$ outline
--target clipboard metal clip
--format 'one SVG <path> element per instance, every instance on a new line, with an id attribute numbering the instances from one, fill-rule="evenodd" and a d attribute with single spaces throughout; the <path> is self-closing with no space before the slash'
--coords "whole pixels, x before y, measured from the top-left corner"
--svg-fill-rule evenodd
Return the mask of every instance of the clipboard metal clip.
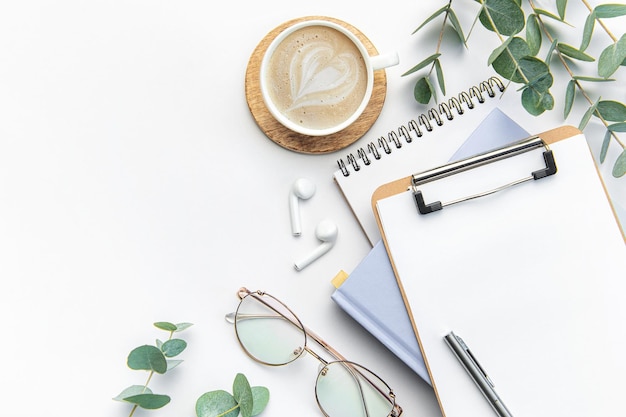
<path id="1" fill-rule="evenodd" d="M 491 151 L 420 173 L 412 175 L 411 188 L 419 213 L 423 215 L 438 211 L 447 206 L 489 195 L 516 185 L 532 180 L 536 180 L 553 175 L 558 172 L 553 153 L 542 139 L 537 136 L 534 136 L 508 146 Z M 489 190 L 443 203 L 439 201 L 426 204 L 423 194 L 419 189 L 420 185 L 466 171 L 484 165 L 534 150 L 542 147 L 544 148 L 543 157 L 545 164 L 545 168 L 533 172 L 528 176 Z"/>

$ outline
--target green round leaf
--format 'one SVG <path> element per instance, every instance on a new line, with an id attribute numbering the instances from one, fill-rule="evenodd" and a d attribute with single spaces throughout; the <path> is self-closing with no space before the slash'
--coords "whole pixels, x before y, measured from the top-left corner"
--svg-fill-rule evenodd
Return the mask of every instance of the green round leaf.
<path id="1" fill-rule="evenodd" d="M 422 104 L 427 104 L 430 100 L 433 94 L 431 84 L 426 77 L 421 77 L 416 83 L 414 89 L 414 96 L 416 101 Z"/>
<path id="2" fill-rule="evenodd" d="M 598 104 L 597 109 L 600 114 L 605 120 L 613 122 L 621 122 L 626 121 L 626 106 L 620 102 L 607 100 L 605 101 L 600 101 Z"/>
<path id="3" fill-rule="evenodd" d="M 518 71 L 523 74 L 527 81 L 527 85 L 541 93 L 547 92 L 553 83 L 553 77 L 549 70 L 549 68 L 544 62 L 537 58 L 529 56 L 526 56 L 519 59 L 518 65 L 519 65 Z"/>
<path id="4" fill-rule="evenodd" d="M 483 4 L 483 8 L 479 16 L 482 25 L 489 30 L 494 31 L 494 24 L 498 33 L 508 36 L 514 35 L 520 32 L 525 27 L 525 19 L 523 11 L 515 1 L 511 0 L 485 0 Z"/>
<path id="5" fill-rule="evenodd" d="M 130 368 L 136 370 L 143 370 L 154 371 L 160 374 L 166 373 L 167 367 L 166 360 L 162 352 L 157 347 L 149 345 L 144 345 L 139 347 L 138 347 L 131 351 L 127 359 L 127 363 Z"/>
<path id="6" fill-rule="evenodd" d="M 239 414 L 239 408 L 237 402 L 231 394 L 223 390 L 217 390 L 215 391 L 207 392 L 199 397 L 196 403 L 196 413 L 197 417 L 215 417 L 219 416 L 224 417 L 237 417 Z"/>
<path id="7" fill-rule="evenodd" d="M 253 400 L 252 416 L 255 416 L 259 414 L 264 410 L 267 405 L 269 401 L 270 396 L 269 391 L 266 387 L 260 386 L 255 386 L 250 388 L 252 392 Z"/>
<path id="8" fill-rule="evenodd" d="M 625 175 L 626 173 L 626 150 L 624 150 L 618 157 L 613 168 L 612 175 L 617 178 L 619 178 Z"/>
<path id="9" fill-rule="evenodd" d="M 170 402 L 170 397 L 166 395 L 152 394 L 144 393 L 146 394 L 140 394 L 125 398 L 124 397 L 124 401 L 131 403 L 136 404 L 140 407 L 146 409 L 156 409 L 160 408 L 164 406 Z"/>
<path id="10" fill-rule="evenodd" d="M 496 72 L 505 78 L 516 83 L 523 83 L 524 79 L 517 70 L 519 61 L 521 58 L 530 55 L 530 49 L 527 44 L 521 37 L 513 37 L 507 47 L 493 62 L 493 67 Z"/>
<path id="11" fill-rule="evenodd" d="M 550 93 L 541 93 L 531 88 L 528 87 L 523 90 L 522 95 L 522 104 L 526 111 L 532 115 L 537 116 L 543 113 L 544 111 L 549 110 L 553 107 L 553 99 Z"/>
<path id="12" fill-rule="evenodd" d="M 242 417 L 251 417 L 253 408 L 253 398 L 251 388 L 247 379 L 244 374 L 238 373 L 235 378 L 233 384 L 233 396 L 238 403 L 241 411 Z"/>
<path id="13" fill-rule="evenodd" d="M 176 356 L 182 352 L 187 346 L 186 340 L 178 339 L 171 339 L 165 342 L 161 345 L 161 350 L 166 357 L 172 357 Z"/>
<path id="14" fill-rule="evenodd" d="M 162 330 L 168 331 L 172 332 L 177 330 L 177 326 L 175 324 L 168 322 L 156 322 L 155 321 L 154 326 Z"/>

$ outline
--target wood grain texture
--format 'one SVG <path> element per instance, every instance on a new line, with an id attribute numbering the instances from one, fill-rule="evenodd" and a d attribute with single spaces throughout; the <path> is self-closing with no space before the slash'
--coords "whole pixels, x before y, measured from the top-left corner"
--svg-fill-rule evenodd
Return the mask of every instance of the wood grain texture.
<path id="1" fill-rule="evenodd" d="M 282 31 L 289 26 L 301 21 L 310 20 L 324 20 L 334 22 L 352 31 L 363 43 L 372 56 L 379 55 L 372 42 L 357 29 L 351 25 L 338 19 L 322 16 L 308 16 L 288 21 L 280 25 L 267 34 L 256 47 L 249 60 L 245 77 L 245 93 L 247 102 L 253 117 L 260 128 L 270 140 L 287 149 L 297 152 L 311 154 L 320 154 L 333 152 L 345 148 L 360 138 L 369 130 L 380 114 L 386 97 L 387 83 L 385 69 L 374 72 L 374 85 L 371 98 L 366 108 L 360 117 L 349 127 L 339 132 L 325 136 L 308 136 L 289 130 L 277 121 L 266 108 L 261 95 L 259 78 L 260 66 L 264 54 L 272 40 Z"/>

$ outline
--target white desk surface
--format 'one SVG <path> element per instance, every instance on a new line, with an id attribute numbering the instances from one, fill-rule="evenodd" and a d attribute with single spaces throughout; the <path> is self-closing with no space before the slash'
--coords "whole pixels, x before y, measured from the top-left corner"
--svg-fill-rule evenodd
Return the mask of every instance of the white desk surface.
<path id="1" fill-rule="evenodd" d="M 186 361 L 170 374 L 154 376 L 150 386 L 155 392 L 172 395 L 172 402 L 160 411 L 137 411 L 136 416 L 193 416 L 195 401 L 204 392 L 219 389 L 230 390 L 235 373 L 244 372 L 252 384 L 268 386 L 272 395 L 264 416 L 321 416 L 313 396 L 316 361 L 309 356 L 287 367 L 271 368 L 256 364 L 239 349 L 232 327 L 222 317 L 237 306 L 236 290 L 241 286 L 269 291 L 292 307 L 305 323 L 348 358 L 376 370 L 394 389 L 407 416 L 438 416 L 440 411 L 430 388 L 331 301 L 331 279 L 340 268 L 350 272 L 371 248 L 332 180 L 338 158 L 424 111 L 412 99 L 413 78 L 399 75 L 433 52 L 438 32 L 435 27 L 419 37 L 410 33 L 443 2 L 388 1 L 375 7 L 333 0 L 320 0 L 310 3 L 279 0 L 215 4 L 207 1 L 60 1 L 4 2 L 0 16 L 0 312 L 2 318 L 0 390 L 0 414 L 18 417 L 44 413 L 53 416 L 128 416 L 129 406 L 110 400 L 126 386 L 145 383 L 145 373 L 127 369 L 125 362 L 130 349 L 166 335 L 151 326 L 154 321 L 191 322 L 195 325 L 180 335 L 190 344 L 180 357 Z M 249 55 L 266 33 L 286 20 L 307 15 L 326 15 L 344 20 L 359 28 L 383 52 L 397 49 L 402 64 L 387 70 L 388 92 L 383 112 L 366 137 L 345 150 L 325 155 L 304 155 L 285 150 L 263 136 L 250 114 L 244 97 L 244 75 Z M 497 40 L 479 29 L 470 40 L 469 49 L 449 46 L 443 62 L 449 96 L 492 75 L 486 67 L 487 56 Z M 555 88 L 556 110 L 538 119 L 526 114 L 518 103 L 518 95 L 511 91 L 502 99 L 502 108 L 528 131 L 544 131 L 562 124 L 563 91 Z M 302 205 L 304 232 L 299 239 L 290 235 L 287 198 L 291 183 L 302 175 L 317 183 L 317 195 Z M 316 247 L 315 226 L 323 217 L 335 220 L 340 230 L 337 244 L 328 254 L 301 272 L 294 271 L 293 261 Z M 458 2 L 459 18 L 467 29 L 474 13 L 459 13 L 475 5 Z M 609 191 L 625 202 L 623 185 L 609 181 Z M 578 105 L 568 123 L 576 125 L 584 109 Z"/>

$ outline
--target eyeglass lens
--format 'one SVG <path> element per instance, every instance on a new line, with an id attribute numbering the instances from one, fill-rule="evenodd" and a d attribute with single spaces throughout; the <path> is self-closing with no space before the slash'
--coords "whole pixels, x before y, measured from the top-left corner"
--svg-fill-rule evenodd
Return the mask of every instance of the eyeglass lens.
<path id="1" fill-rule="evenodd" d="M 236 313 L 235 324 L 237 335 L 242 346 L 252 358 L 260 362 L 270 365 L 284 365 L 297 359 L 304 351 L 306 340 L 306 334 L 301 324 L 295 315 L 279 301 L 268 295 L 261 295 L 252 293 L 242 299 Z"/>
<path id="2" fill-rule="evenodd" d="M 322 368 L 318 376 L 316 386 L 316 396 L 320 407 L 327 416 L 340 417 L 344 416 L 357 417 L 385 417 L 390 415 L 393 405 L 384 394 L 389 394 L 390 389 L 382 380 L 365 368 L 353 363 L 340 361 L 331 363 Z"/>

